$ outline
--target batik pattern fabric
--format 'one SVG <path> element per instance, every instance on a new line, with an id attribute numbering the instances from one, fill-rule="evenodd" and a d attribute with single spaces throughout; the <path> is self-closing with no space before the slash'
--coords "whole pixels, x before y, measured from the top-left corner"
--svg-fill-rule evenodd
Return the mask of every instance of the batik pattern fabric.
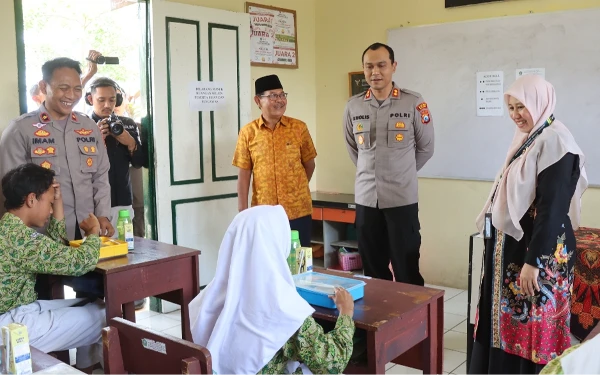
<path id="1" fill-rule="evenodd" d="M 341 374 L 349 362 L 353 349 L 353 338 L 355 327 L 352 317 L 340 314 L 335 327 L 332 331 L 325 333 L 322 327 L 311 317 L 307 318 L 299 329 L 276 354 L 272 359 L 258 374 L 282 374 L 287 372 L 288 362 L 293 361 L 305 364 L 314 374 Z M 293 373 L 302 374 L 302 370 L 299 366 Z"/>
<path id="2" fill-rule="evenodd" d="M 35 230 L 25 225 L 21 219 L 11 213 L 6 213 L 0 220 L 0 315 L 14 308 L 32 303 L 38 299 L 35 290 L 36 277 L 37 273 L 73 276 L 80 276 L 94 269 L 99 259 L 100 239 L 97 235 L 90 235 L 80 247 L 71 247 L 67 245 L 65 220 L 58 221 L 51 216 L 47 230 L 47 235 L 40 234 Z"/>
<path id="3" fill-rule="evenodd" d="M 592 330 L 600 321 L 600 229 L 584 228 L 580 228 L 575 234 L 577 241 L 577 246 L 575 258 L 574 285 L 573 285 L 571 330 L 574 336 L 580 339 L 587 337 Z"/>
<path id="4" fill-rule="evenodd" d="M 539 174 L 535 200 L 519 222 L 524 234 L 519 241 L 495 228 L 492 238 L 486 241 L 484 260 L 484 275 L 482 280 L 475 335 L 476 340 L 487 348 L 496 348 L 538 365 L 546 364 L 570 347 L 571 300 L 574 272 L 576 242 L 574 233 L 568 214 L 569 206 L 579 175 L 578 158 L 572 154 L 566 154 L 562 159 Z M 538 283 L 541 290 L 531 297 L 525 296 L 521 284 L 520 276 L 525 263 L 539 269 Z"/>

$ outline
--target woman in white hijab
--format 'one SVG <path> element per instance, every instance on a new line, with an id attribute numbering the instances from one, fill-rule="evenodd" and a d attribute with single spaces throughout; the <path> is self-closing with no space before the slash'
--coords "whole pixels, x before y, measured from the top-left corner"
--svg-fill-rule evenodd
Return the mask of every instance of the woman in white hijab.
<path id="1" fill-rule="evenodd" d="M 353 299 L 345 289 L 337 289 L 333 298 L 340 312 L 335 328 L 326 334 L 311 316 L 314 310 L 297 292 L 287 262 L 291 244 L 291 232 L 286 213 L 281 206 L 257 206 L 240 212 L 228 228 L 220 248 L 215 277 L 207 286 L 189 305 L 193 341 L 208 348 L 212 357 L 213 371 L 218 374 L 295 373 L 341 373 L 347 365 L 353 350 L 354 323 L 352 318 L 354 306 Z"/>
<path id="2" fill-rule="evenodd" d="M 475 337 L 469 373 L 539 373 L 545 364 L 563 353 L 570 345 L 570 305 L 573 276 L 575 242 L 574 231 L 579 225 L 581 195 L 587 186 L 583 154 L 566 126 L 554 118 L 556 98 L 553 86 L 539 76 L 529 75 L 517 80 L 505 94 L 505 100 L 517 129 L 505 163 L 498 176 L 482 212 L 477 219 L 477 226 L 486 238 L 483 275 L 481 283 Z"/>

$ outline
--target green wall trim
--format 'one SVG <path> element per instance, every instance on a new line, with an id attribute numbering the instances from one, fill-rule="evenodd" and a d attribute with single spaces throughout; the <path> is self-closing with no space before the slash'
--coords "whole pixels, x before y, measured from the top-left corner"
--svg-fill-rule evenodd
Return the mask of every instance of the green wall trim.
<path id="1" fill-rule="evenodd" d="M 200 25 L 199 21 L 189 20 L 178 18 L 166 17 L 165 23 L 166 33 L 166 45 L 167 67 L 167 95 L 168 117 L 169 146 L 170 164 L 170 185 L 182 185 L 204 183 L 203 140 L 203 129 L 202 112 L 198 112 L 199 128 L 199 138 L 198 142 L 200 150 L 200 178 L 196 179 L 182 180 L 175 180 L 174 173 L 174 157 L 173 152 L 174 148 L 173 141 L 172 106 L 171 75 L 171 62 L 170 27 L 170 23 L 176 23 L 192 25 L 196 27 L 197 49 L 197 80 L 201 82 L 201 68 L 200 37 Z"/>
<path id="2" fill-rule="evenodd" d="M 201 202 L 216 200 L 236 198 L 239 195 L 236 193 L 227 194 L 201 197 L 173 200 L 171 202 L 172 226 L 173 240 L 173 244 L 177 246 L 177 232 L 176 213 L 176 209 L 178 205 Z"/>
<path id="3" fill-rule="evenodd" d="M 212 33 L 213 29 L 221 29 L 232 30 L 236 32 L 236 46 L 237 80 L 237 102 L 238 134 L 241 126 L 241 112 L 240 105 L 241 101 L 240 92 L 240 67 L 239 44 L 239 27 L 235 26 L 212 23 L 208 23 L 208 30 L 209 54 L 209 80 L 213 81 L 214 66 L 213 57 L 213 37 Z M 216 169 L 216 149 L 215 138 L 214 113 L 212 110 L 210 113 L 211 139 L 211 152 L 212 158 L 211 162 L 212 166 L 212 182 L 233 180 L 237 180 L 237 175 L 229 176 L 217 176 Z"/>

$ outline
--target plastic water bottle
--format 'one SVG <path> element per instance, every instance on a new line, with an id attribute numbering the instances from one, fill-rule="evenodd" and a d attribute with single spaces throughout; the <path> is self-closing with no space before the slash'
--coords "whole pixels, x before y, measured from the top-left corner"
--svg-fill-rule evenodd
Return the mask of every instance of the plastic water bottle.
<path id="1" fill-rule="evenodd" d="M 287 260 L 288 264 L 288 266 L 292 274 L 296 274 L 297 272 L 297 266 L 296 253 L 297 249 L 301 247 L 301 244 L 299 238 L 299 232 L 296 230 L 292 230 L 291 233 L 291 249 L 290 254 Z"/>
<path id="2" fill-rule="evenodd" d="M 134 245 L 133 224 L 129 214 L 129 210 L 125 209 L 119 211 L 119 215 L 117 223 L 118 238 L 119 240 L 127 242 L 128 250 L 134 250 Z"/>

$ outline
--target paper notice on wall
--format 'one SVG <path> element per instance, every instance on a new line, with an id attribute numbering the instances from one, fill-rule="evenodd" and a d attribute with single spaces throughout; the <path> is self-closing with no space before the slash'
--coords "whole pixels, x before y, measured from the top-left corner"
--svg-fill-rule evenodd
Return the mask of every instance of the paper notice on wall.
<path id="1" fill-rule="evenodd" d="M 526 75 L 531 74 L 538 75 L 545 79 L 545 68 L 528 68 L 526 69 L 517 69 L 516 72 L 516 79 L 518 79 L 523 76 Z"/>
<path id="2" fill-rule="evenodd" d="M 226 96 L 223 83 L 221 82 L 199 81 L 192 81 L 189 85 L 189 105 L 191 110 L 200 111 L 215 111 L 225 106 Z"/>
<path id="3" fill-rule="evenodd" d="M 477 116 L 481 117 L 498 116 L 503 116 L 504 103 L 503 96 L 503 89 L 504 75 L 503 71 L 489 71 L 487 72 L 477 72 Z"/>
<path id="4" fill-rule="evenodd" d="M 282 9 L 276 9 L 268 6 L 262 7 L 258 4 L 248 5 L 248 12 L 250 15 L 250 25 L 251 63 L 260 64 L 268 64 L 298 66 L 296 53 L 297 47 L 295 12 Z"/>

